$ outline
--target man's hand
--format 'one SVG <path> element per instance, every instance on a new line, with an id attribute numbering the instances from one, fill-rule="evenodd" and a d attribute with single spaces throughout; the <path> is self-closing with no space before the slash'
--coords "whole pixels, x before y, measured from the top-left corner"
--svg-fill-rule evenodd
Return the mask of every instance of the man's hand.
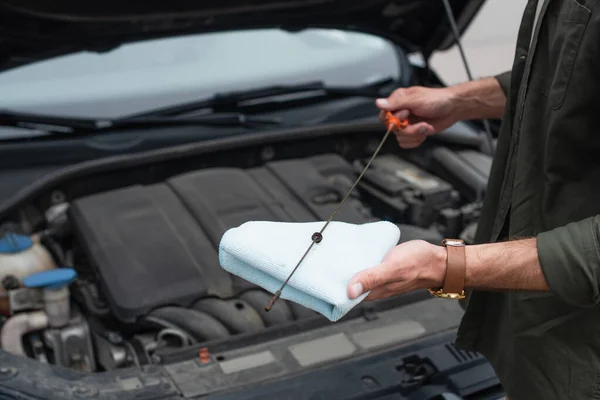
<path id="1" fill-rule="evenodd" d="M 353 299 L 368 291 L 372 291 L 365 300 L 370 301 L 425 288 L 441 286 L 445 275 L 446 263 L 446 249 L 440 246 L 436 246 L 422 240 L 415 240 L 398 245 L 388 252 L 381 264 L 356 274 L 348 285 L 348 296 Z"/>
<path id="2" fill-rule="evenodd" d="M 399 245 L 390 250 L 380 264 L 356 274 L 350 281 L 347 289 L 349 298 L 353 299 L 368 291 L 372 291 L 365 300 L 374 300 L 401 294 L 420 289 L 435 288 L 442 287 L 445 278 L 447 251 L 443 246 L 437 246 L 424 241 L 414 240 Z M 490 244 L 466 246 L 466 268 L 465 287 L 479 289 L 548 291 L 548 285 L 539 262 L 535 238 Z"/>
<path id="3" fill-rule="evenodd" d="M 387 99 L 378 99 L 375 104 L 381 109 L 380 118 L 385 123 L 384 111 L 390 111 L 400 119 L 409 119 L 410 125 L 404 129 L 396 129 L 395 133 L 399 144 L 402 148 L 413 148 L 419 146 L 425 139 L 427 135 L 431 135 L 448 128 L 458 120 L 453 105 L 452 91 L 445 88 L 429 88 L 417 86 L 413 87 L 396 89 Z"/>
<path id="4" fill-rule="evenodd" d="M 384 112 L 391 111 L 397 118 L 409 120 L 409 126 L 403 129 L 395 129 L 395 134 L 401 148 L 413 148 L 417 147 L 429 136 L 444 130 L 460 120 L 487 118 L 500 118 L 504 111 L 506 98 L 498 81 L 494 78 L 486 78 L 444 88 L 429 88 L 417 86 L 397 89 L 386 99 L 378 99 L 375 104 L 381 109 L 380 118 L 385 123 Z"/>

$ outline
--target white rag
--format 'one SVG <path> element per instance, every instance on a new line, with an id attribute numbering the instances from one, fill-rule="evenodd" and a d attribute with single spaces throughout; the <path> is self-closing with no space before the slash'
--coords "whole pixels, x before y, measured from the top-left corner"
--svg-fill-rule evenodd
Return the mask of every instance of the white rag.
<path id="1" fill-rule="evenodd" d="M 324 231 L 322 241 L 314 245 L 282 292 L 281 298 L 295 302 L 320 313 L 332 321 L 337 321 L 368 296 L 368 292 L 355 299 L 350 299 L 347 294 L 347 286 L 352 277 L 359 272 L 379 264 L 388 251 L 396 245 L 400 238 L 400 230 L 395 224 L 384 221 L 356 225 L 344 222 L 332 221 Z M 259 221 L 251 221 L 229 230 L 222 237 L 219 248 L 220 265 L 227 271 L 261 287 L 273 294 L 277 291 L 301 258 L 312 241 L 311 236 L 324 226 L 324 222 L 294 223 Z"/>

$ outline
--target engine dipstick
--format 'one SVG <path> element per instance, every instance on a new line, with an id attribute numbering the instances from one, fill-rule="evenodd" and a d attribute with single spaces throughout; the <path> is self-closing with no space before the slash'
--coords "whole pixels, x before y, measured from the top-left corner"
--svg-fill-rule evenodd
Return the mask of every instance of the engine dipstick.
<path id="1" fill-rule="evenodd" d="M 332 214 L 319 232 L 314 233 L 311 238 L 311 243 L 294 268 L 280 287 L 269 301 L 265 308 L 266 312 L 270 311 L 276 301 L 281 297 L 282 291 L 285 287 L 313 246 L 324 240 L 323 232 L 338 212 L 347 199 L 351 194 L 373 161 L 376 157 L 395 126 L 402 129 L 409 125 L 407 120 L 401 120 L 394 116 L 391 112 L 387 111 L 385 114 L 385 119 L 387 130 L 384 136 L 368 162 L 348 192 L 340 202 Z"/>
<path id="2" fill-rule="evenodd" d="M 405 119 L 401 120 L 393 115 L 390 111 L 386 111 L 385 113 L 385 117 L 386 125 L 389 129 L 391 124 L 392 125 L 396 125 L 398 128 L 403 129 L 407 127 L 408 125 L 408 120 Z"/>

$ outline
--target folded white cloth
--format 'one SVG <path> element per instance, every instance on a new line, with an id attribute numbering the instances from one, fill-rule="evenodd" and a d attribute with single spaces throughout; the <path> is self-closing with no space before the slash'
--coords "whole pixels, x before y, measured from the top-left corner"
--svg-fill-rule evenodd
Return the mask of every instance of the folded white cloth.
<path id="1" fill-rule="evenodd" d="M 281 298 L 295 302 L 320 313 L 332 321 L 337 321 L 363 300 L 369 293 L 365 293 L 358 298 L 351 300 L 347 294 L 347 286 L 352 277 L 359 272 L 379 264 L 387 252 L 399 242 L 400 230 L 396 225 L 383 221 L 357 225 L 336 221 L 332 221 L 323 233 L 323 241 L 314 245 L 282 292 Z M 229 230 L 222 237 L 219 249 L 220 265 L 227 271 L 261 287 L 273 294 L 277 291 L 301 258 L 312 241 L 313 233 L 320 231 L 325 222 L 297 223 L 251 221 Z"/>

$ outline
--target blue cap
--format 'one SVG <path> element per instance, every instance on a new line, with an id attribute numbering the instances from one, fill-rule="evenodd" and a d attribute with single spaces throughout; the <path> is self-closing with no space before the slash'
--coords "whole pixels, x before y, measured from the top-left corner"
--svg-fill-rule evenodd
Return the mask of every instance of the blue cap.
<path id="1" fill-rule="evenodd" d="M 24 278 L 23 281 L 24 286 L 28 288 L 42 288 L 59 289 L 71 283 L 77 276 L 77 274 L 75 270 L 71 268 L 60 268 L 51 270 L 44 271 L 30 275 Z"/>
<path id="2" fill-rule="evenodd" d="M 33 242 L 30 237 L 23 235 L 19 235 L 15 233 L 9 232 L 4 235 L 0 236 L 0 254 L 18 253 L 28 249 L 33 246 Z"/>

